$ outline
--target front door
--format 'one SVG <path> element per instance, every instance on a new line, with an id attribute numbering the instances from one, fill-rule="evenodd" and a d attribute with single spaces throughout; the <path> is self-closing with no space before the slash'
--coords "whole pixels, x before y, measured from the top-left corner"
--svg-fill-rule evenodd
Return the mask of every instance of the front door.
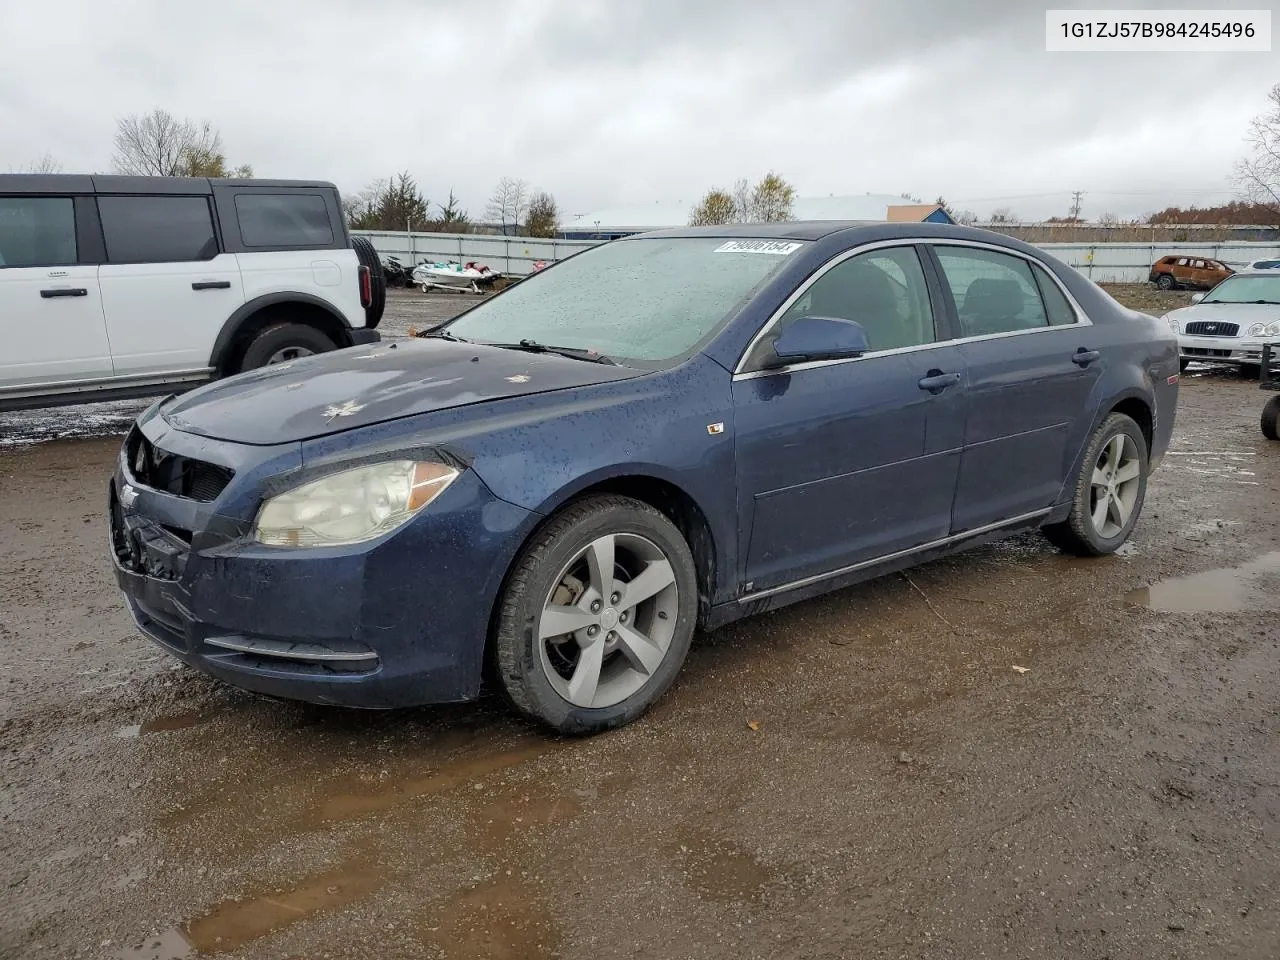
<path id="1" fill-rule="evenodd" d="M 207 369 L 218 331 L 245 299 L 241 274 L 235 254 L 220 253 L 208 197 L 171 195 L 100 196 L 98 203 L 108 258 L 99 275 L 116 374 L 183 373 Z"/>
<path id="2" fill-rule="evenodd" d="M 49 382 L 62 384 L 108 377 L 113 372 L 100 296 L 97 263 L 82 263 L 77 238 L 74 198 L 26 194 L 0 197 L 0 388 Z"/>
<path id="3" fill-rule="evenodd" d="M 740 541 L 746 592 L 756 592 L 894 553 L 948 535 L 963 429 L 964 374 L 959 348 L 936 344 L 935 310 L 916 247 L 896 244 L 840 260 L 822 271 L 770 330 L 734 382 L 734 420 Z M 808 314 L 857 320 L 866 330 L 872 351 L 858 359 L 811 363 L 775 370 L 760 369 L 756 360 L 788 322 Z"/>
<path id="4" fill-rule="evenodd" d="M 1069 440 L 1079 435 L 1080 422 L 1090 411 L 1089 397 L 1103 366 L 1094 327 L 1078 314 L 1046 270 L 1017 255 L 980 247 L 932 245 L 950 292 L 957 321 L 958 346 L 968 373 L 967 416 L 952 530 L 954 534 L 1018 518 L 1053 506 L 1076 450 Z"/>

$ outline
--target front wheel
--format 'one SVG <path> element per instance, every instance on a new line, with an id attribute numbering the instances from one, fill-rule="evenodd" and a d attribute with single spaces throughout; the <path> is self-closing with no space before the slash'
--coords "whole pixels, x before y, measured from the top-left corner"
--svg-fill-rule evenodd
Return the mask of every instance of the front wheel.
<path id="1" fill-rule="evenodd" d="M 669 688 L 689 649 L 697 620 L 697 576 L 691 552 L 678 528 L 662 512 L 631 498 L 610 495 L 587 498 L 566 508 L 532 539 L 517 561 L 503 593 L 493 636 L 493 654 L 502 689 L 518 711 L 564 734 L 589 734 L 620 726 L 641 716 Z"/>
<path id="2" fill-rule="evenodd" d="M 1276 394 L 1265 403 L 1261 416 L 1261 431 L 1266 438 L 1273 441 L 1280 440 L 1280 394 Z"/>
<path id="3" fill-rule="evenodd" d="M 1145 498 L 1149 467 L 1146 439 L 1136 422 L 1125 414 L 1113 413 L 1107 417 L 1091 437 L 1075 484 L 1071 512 L 1064 522 L 1043 527 L 1043 532 L 1049 541 L 1066 552 L 1084 556 L 1100 556 L 1112 553 L 1127 540 L 1138 520 Z"/>
<path id="4" fill-rule="evenodd" d="M 1173 290 L 1176 286 L 1176 282 L 1172 275 L 1168 274 L 1161 274 L 1157 279 L 1156 284 L 1160 289 L 1166 291 Z"/>

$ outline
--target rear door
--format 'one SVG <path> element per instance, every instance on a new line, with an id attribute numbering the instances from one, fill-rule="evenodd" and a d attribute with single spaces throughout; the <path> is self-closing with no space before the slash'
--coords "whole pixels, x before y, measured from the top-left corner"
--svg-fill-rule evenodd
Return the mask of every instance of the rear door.
<path id="1" fill-rule="evenodd" d="M 100 241 L 96 245 L 87 215 L 92 212 L 92 197 L 19 194 L 0 197 L 0 388 L 45 383 L 56 384 L 106 378 L 113 372 L 99 289 L 97 257 Z M 80 209 L 80 230 L 77 226 L 77 205 Z"/>
<path id="2" fill-rule="evenodd" d="M 99 274 L 115 373 L 136 375 L 194 373 L 207 370 L 214 343 L 221 328 L 245 298 L 239 267 L 233 254 L 223 253 L 214 225 L 209 196 L 131 194 L 99 197 L 97 202 L 106 246 L 106 259 Z"/>
<path id="3" fill-rule="evenodd" d="M 1070 463 L 1074 459 L 1081 422 L 1091 415 L 1090 395 L 1104 364 L 1092 325 L 1075 308 L 1045 268 L 1013 253 L 974 245 L 937 244 L 930 244 L 951 295 L 959 346 L 968 376 L 965 433 L 952 524 L 952 534 L 1019 518 L 1054 505 Z"/>

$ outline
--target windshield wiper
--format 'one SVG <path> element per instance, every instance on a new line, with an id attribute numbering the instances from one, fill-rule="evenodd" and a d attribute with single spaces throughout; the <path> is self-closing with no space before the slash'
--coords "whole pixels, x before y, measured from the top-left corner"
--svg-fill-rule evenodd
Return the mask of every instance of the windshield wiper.
<path id="1" fill-rule="evenodd" d="M 469 343 L 470 341 L 450 333 L 446 330 L 441 329 L 425 333 L 420 335 L 426 338 L 434 338 L 443 339 L 455 342 Z"/>
<path id="2" fill-rule="evenodd" d="M 488 343 L 486 346 L 537 353 L 553 353 L 569 358 L 616 366 L 616 362 L 607 356 L 592 350 L 581 348 L 543 344 L 537 341 L 525 338 L 516 343 Z"/>

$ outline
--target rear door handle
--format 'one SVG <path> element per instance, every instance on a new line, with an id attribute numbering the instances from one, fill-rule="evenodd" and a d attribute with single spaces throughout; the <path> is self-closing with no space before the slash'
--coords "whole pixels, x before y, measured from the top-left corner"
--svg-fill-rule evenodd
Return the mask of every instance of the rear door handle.
<path id="1" fill-rule="evenodd" d="M 1095 350 L 1089 350 L 1083 347 L 1076 350 L 1072 357 L 1072 361 L 1083 368 L 1089 364 L 1099 359 L 1101 355 L 1099 351 Z"/>
<path id="2" fill-rule="evenodd" d="M 88 292 L 86 288 L 54 288 L 40 290 L 40 296 L 46 299 L 60 297 L 80 297 L 87 296 Z"/>
<path id="3" fill-rule="evenodd" d="M 918 381 L 920 389 L 936 394 L 947 388 L 960 382 L 962 376 L 958 373 L 945 373 L 937 369 L 929 371 L 928 375 Z"/>
<path id="4" fill-rule="evenodd" d="M 231 281 L 205 281 L 193 282 L 191 286 L 193 290 L 220 289 L 229 289 L 231 286 Z"/>

